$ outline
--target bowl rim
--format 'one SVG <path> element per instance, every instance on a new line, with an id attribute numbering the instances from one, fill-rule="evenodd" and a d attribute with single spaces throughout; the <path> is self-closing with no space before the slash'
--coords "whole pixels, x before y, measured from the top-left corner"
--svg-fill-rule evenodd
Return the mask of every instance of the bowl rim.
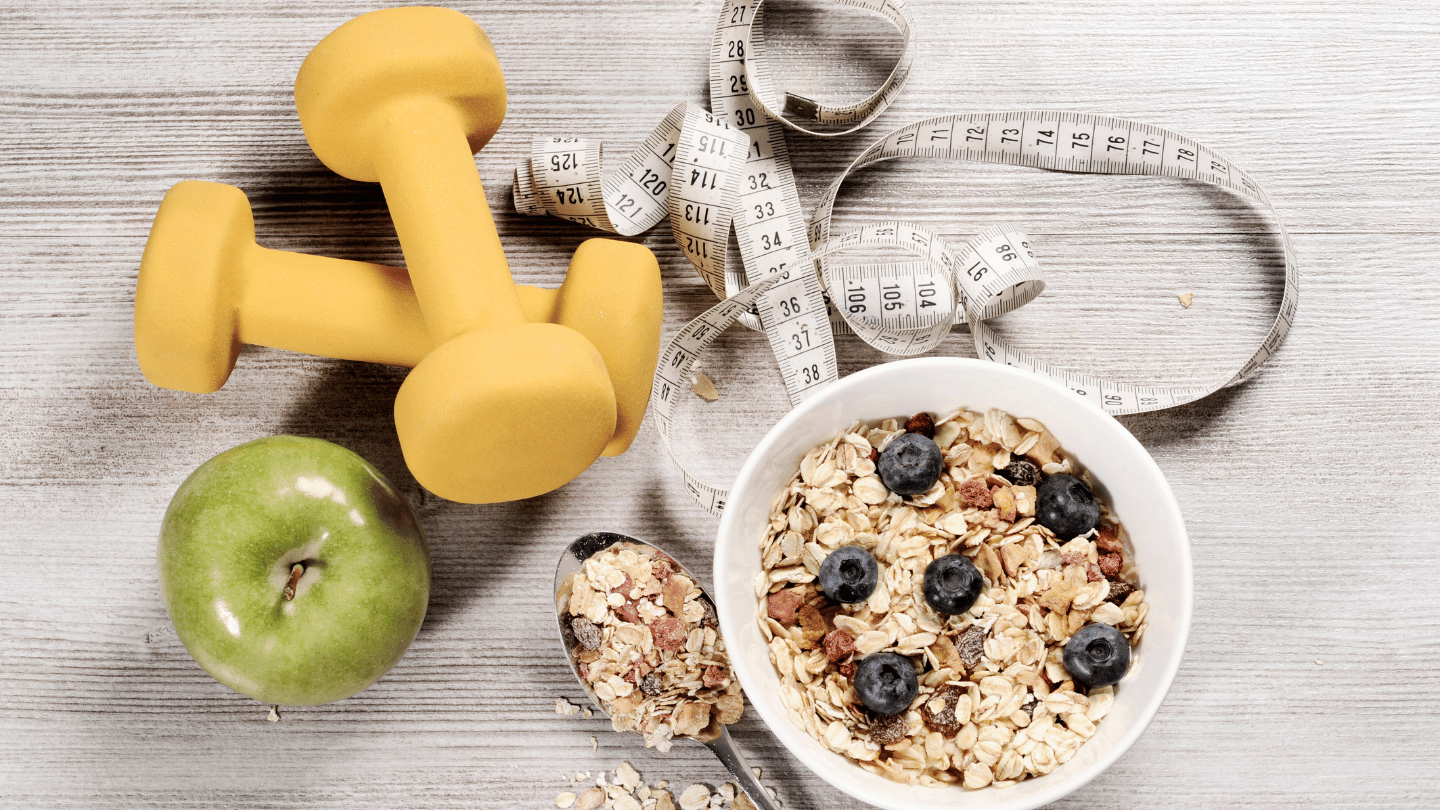
<path id="1" fill-rule="evenodd" d="M 731 635 L 724 626 L 730 589 L 721 587 L 721 573 L 734 564 L 730 553 L 735 544 L 724 541 L 732 533 L 737 511 L 730 508 L 748 480 L 753 479 L 772 447 L 815 409 L 902 367 L 929 366 L 937 372 L 973 371 L 1012 377 L 1024 384 L 1050 388 L 1094 416 L 1114 440 L 1126 445 L 1160 484 L 1164 512 L 1174 519 L 1180 564 L 1177 632 L 1172 633 L 1174 648 L 1156 664 L 1160 667 L 1158 686 L 1136 709 L 1133 722 L 1113 745 L 1087 767 L 1019 802 L 999 802 L 985 806 L 1006 810 L 1026 810 L 1054 802 L 1085 786 L 1125 754 L 1150 725 L 1178 675 L 1188 641 L 1194 610 L 1193 554 L 1180 509 L 1168 480 L 1143 445 L 1118 420 L 1089 401 L 1051 379 L 1019 368 L 971 358 L 933 357 L 890 361 L 858 371 L 829 385 L 789 411 L 765 435 L 752 450 L 738 471 L 717 530 L 713 564 L 715 595 L 722 634 Z M 795 742 L 813 739 L 782 714 L 773 718 L 763 705 L 750 701 L 766 725 L 794 758 L 834 787 L 860 801 L 891 810 L 907 810 L 912 806 L 899 797 L 859 792 L 839 779 L 829 764 L 812 762 L 808 752 L 797 750 Z M 758 688 L 743 657 L 731 655 L 731 664 L 745 692 Z M 879 780 L 897 788 L 905 786 L 853 766 L 859 774 Z"/>

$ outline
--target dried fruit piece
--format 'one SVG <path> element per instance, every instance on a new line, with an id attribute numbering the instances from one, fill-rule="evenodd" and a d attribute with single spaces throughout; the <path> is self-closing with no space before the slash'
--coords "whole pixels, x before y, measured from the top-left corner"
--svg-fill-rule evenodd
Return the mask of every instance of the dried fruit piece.
<path id="1" fill-rule="evenodd" d="M 961 483 L 956 491 L 966 506 L 988 509 L 994 504 L 989 488 L 981 481 L 977 479 L 970 479 Z"/>
<path id="2" fill-rule="evenodd" d="M 595 650 L 600 647 L 602 639 L 601 631 L 596 625 L 583 616 L 572 617 L 571 627 L 577 640 L 585 650 Z"/>
<path id="3" fill-rule="evenodd" d="M 621 584 L 616 586 L 611 589 L 612 592 L 618 593 L 628 598 L 634 586 L 633 580 L 628 573 L 624 573 Z"/>
<path id="4" fill-rule="evenodd" d="M 687 634 L 684 624 L 678 619 L 667 616 L 654 621 L 650 626 L 655 646 L 661 650 L 674 651 L 681 649 L 686 642 Z"/>
<path id="5" fill-rule="evenodd" d="M 965 722 L 958 719 L 955 710 L 963 690 L 954 685 L 943 685 L 931 697 L 922 704 L 920 710 L 925 723 L 932 729 L 946 736 L 952 736 L 959 731 Z"/>
<path id="6" fill-rule="evenodd" d="M 769 617 L 784 625 L 793 625 L 796 620 L 796 615 L 804 599 L 804 594 L 798 588 L 788 588 L 769 595 L 767 605 L 767 610 Z"/>
<path id="7" fill-rule="evenodd" d="M 720 686 L 727 682 L 729 678 L 726 672 L 721 667 L 714 665 L 710 665 L 705 669 L 702 680 L 703 685 L 708 688 L 712 688 Z"/>
<path id="8" fill-rule="evenodd" d="M 1125 600 L 1135 589 L 1132 585 L 1123 581 L 1111 581 L 1109 588 L 1109 595 L 1107 596 L 1106 601 L 1116 605 L 1122 604 Z"/>
<path id="9" fill-rule="evenodd" d="M 675 617 L 681 617 L 685 597 L 693 584 L 685 577 L 674 573 L 664 584 L 661 591 L 662 603 Z"/>
<path id="10" fill-rule="evenodd" d="M 933 439 L 935 434 L 935 424 L 933 418 L 929 413 L 924 412 L 920 412 L 911 417 L 905 424 L 905 430 L 909 433 L 913 433 L 925 436 L 927 438 Z"/>
<path id="11" fill-rule="evenodd" d="M 719 394 L 718 390 L 712 381 L 702 372 L 697 372 L 692 380 L 691 387 L 692 391 L 698 396 L 707 402 L 713 402 L 719 399 Z"/>
<path id="12" fill-rule="evenodd" d="M 897 743 L 907 738 L 908 730 L 903 714 L 886 715 L 874 714 L 870 717 L 869 728 L 871 740 L 882 745 Z"/>
<path id="13" fill-rule="evenodd" d="M 653 697 L 659 695 L 663 688 L 663 681 L 661 675 L 656 672 L 652 672 L 642 678 L 639 685 L 640 690 L 645 694 Z"/>
<path id="14" fill-rule="evenodd" d="M 718 615 L 715 608 L 708 598 L 701 596 L 698 600 L 704 611 L 700 624 L 704 627 L 713 628 L 718 628 Z"/>
<path id="15" fill-rule="evenodd" d="M 825 636 L 827 627 L 824 617 L 814 605 L 805 605 L 799 612 L 798 616 L 803 635 L 803 645 L 807 647 L 819 641 Z"/>
<path id="16" fill-rule="evenodd" d="M 843 629 L 836 629 L 824 637 L 823 647 L 829 661 L 835 662 L 855 652 L 855 637 Z"/>
<path id="17" fill-rule="evenodd" d="M 1043 477 L 1042 473 L 1034 463 L 1024 458 L 1015 458 L 1004 468 L 997 471 L 998 474 L 1018 486 L 1034 486 L 1040 483 Z"/>
<path id="18" fill-rule="evenodd" d="M 961 635 L 957 646 L 962 660 L 967 670 L 973 670 L 983 656 L 984 648 L 985 631 L 978 626 L 972 625 Z"/>
<path id="19" fill-rule="evenodd" d="M 1098 562 L 1098 566 L 1102 574 L 1107 578 L 1113 579 L 1119 575 L 1123 564 L 1121 555 L 1117 553 L 1107 553 L 1099 556 Z"/>
<path id="20" fill-rule="evenodd" d="M 615 608 L 616 615 L 625 621 L 634 624 L 640 624 L 641 620 L 638 609 L 638 604 L 632 600 L 627 600 L 619 606 Z"/>
<path id="21" fill-rule="evenodd" d="M 998 486 L 991 489 L 991 496 L 994 507 L 997 511 L 1000 520 L 1011 522 L 1015 521 L 1017 517 L 1017 505 L 1012 491 L 1009 487 Z"/>
<path id="22" fill-rule="evenodd" d="M 1114 527 L 1102 525 L 1097 528 L 1095 543 L 1101 553 L 1118 553 L 1122 552 L 1122 543 Z"/>

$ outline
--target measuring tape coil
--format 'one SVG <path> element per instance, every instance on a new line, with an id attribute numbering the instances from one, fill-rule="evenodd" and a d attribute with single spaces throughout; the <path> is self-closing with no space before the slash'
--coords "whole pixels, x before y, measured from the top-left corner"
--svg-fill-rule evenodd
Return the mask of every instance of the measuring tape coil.
<path id="1" fill-rule="evenodd" d="M 1276 317 L 1259 347 L 1231 377 L 1201 387 L 1130 386 L 1055 367 L 1007 345 L 984 323 L 1034 300 L 1046 288 L 1028 236 L 1015 228 L 993 228 L 957 245 L 922 227 L 898 220 L 879 222 L 831 237 L 832 210 L 840 188 L 850 174 L 890 159 L 920 157 L 1023 166 L 1076 173 L 1137 174 L 1189 179 L 1222 187 L 1276 214 L 1265 192 L 1234 164 L 1192 139 L 1153 125 L 1082 113 L 1034 111 L 957 114 L 932 118 L 893 130 L 863 151 L 826 189 L 809 224 L 804 222 L 785 143 L 785 128 L 825 137 L 851 133 L 879 116 L 899 92 L 913 61 L 915 29 L 901 0 L 835 0 L 880 15 L 897 27 L 906 44 L 882 88 L 856 104 L 831 106 L 788 93 L 781 112 L 764 53 L 762 0 L 726 0 L 712 45 L 710 79 L 713 115 L 687 102 L 677 106 L 612 175 L 602 176 L 603 152 L 599 142 L 566 136 L 536 139 L 528 163 L 516 169 L 515 205 L 524 214 L 550 214 L 626 236 L 640 234 L 668 216 L 677 245 L 722 301 L 681 329 L 662 352 L 650 400 L 660 434 L 693 498 L 712 515 L 722 511 L 727 491 L 701 481 L 679 461 L 671 436 L 678 406 L 705 348 L 736 321 L 765 331 L 793 405 L 838 377 L 832 334 L 845 331 L 890 354 L 915 355 L 934 349 L 958 323 L 969 324 L 978 356 L 1050 377 L 1112 415 L 1157 410 L 1193 401 L 1251 376 L 1278 348 L 1293 321 L 1298 299 L 1298 272 L 1288 234 L 1275 216 L 1285 258 L 1285 285 Z M 844 263 L 837 258 L 847 251 L 879 249 L 907 254 L 908 260 Z M 727 263 L 728 236 L 734 227 L 741 261 Z"/>

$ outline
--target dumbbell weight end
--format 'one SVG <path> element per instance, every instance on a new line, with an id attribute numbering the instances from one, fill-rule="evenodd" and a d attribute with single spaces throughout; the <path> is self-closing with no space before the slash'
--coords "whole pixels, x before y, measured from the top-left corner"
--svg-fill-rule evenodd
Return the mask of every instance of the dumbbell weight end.
<path id="1" fill-rule="evenodd" d="M 234 186 L 186 180 L 168 190 L 153 223 L 137 278 L 134 325 L 137 360 L 146 379 L 160 387 L 205 394 L 222 388 L 233 368 L 242 343 L 248 343 L 343 359 L 412 366 L 429 351 L 431 343 L 404 272 L 392 267 L 267 249 L 256 244 L 253 216 L 246 195 Z"/>

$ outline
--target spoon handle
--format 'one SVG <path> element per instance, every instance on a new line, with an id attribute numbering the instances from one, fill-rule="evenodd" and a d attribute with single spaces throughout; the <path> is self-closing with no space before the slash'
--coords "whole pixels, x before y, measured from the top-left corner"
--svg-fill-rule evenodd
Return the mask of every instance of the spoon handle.
<path id="1" fill-rule="evenodd" d="M 717 757 L 734 776 L 738 787 L 747 795 L 758 810 L 779 810 L 778 805 L 770 798 L 769 794 L 756 778 L 749 765 L 734 743 L 727 729 L 722 726 L 720 734 L 713 740 L 704 743 Z"/>

